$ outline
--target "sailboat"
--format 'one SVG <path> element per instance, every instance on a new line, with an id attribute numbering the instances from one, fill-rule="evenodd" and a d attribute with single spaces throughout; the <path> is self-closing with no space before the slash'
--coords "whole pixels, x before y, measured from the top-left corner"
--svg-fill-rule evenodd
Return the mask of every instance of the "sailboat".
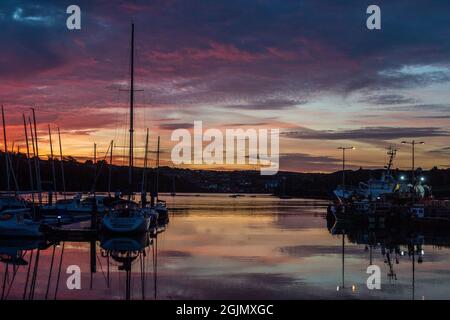
<path id="1" fill-rule="evenodd" d="M 10 157 L 7 144 L 6 129 L 4 109 L 2 104 L 1 108 L 4 142 L 5 149 L 4 154 L 6 169 L 7 186 L 8 193 L 0 195 L 0 237 L 38 237 L 42 236 L 40 229 L 40 225 L 32 220 L 30 213 L 30 208 L 25 207 L 27 203 L 17 196 L 18 192 L 18 187 L 17 180 L 15 176 Z M 10 176 L 12 176 L 15 186 L 15 192 L 11 193 L 10 182 Z"/>
<path id="2" fill-rule="evenodd" d="M 147 232 L 150 226 L 151 219 L 144 209 L 139 207 L 137 203 L 131 201 L 131 196 L 133 184 L 133 153 L 134 131 L 134 24 L 132 24 L 131 33 L 131 52 L 130 97 L 130 126 L 129 131 L 130 135 L 129 150 L 129 184 L 128 197 L 127 201 L 121 201 L 104 216 L 102 220 L 102 230 L 106 232 L 117 233 L 123 234 Z"/>

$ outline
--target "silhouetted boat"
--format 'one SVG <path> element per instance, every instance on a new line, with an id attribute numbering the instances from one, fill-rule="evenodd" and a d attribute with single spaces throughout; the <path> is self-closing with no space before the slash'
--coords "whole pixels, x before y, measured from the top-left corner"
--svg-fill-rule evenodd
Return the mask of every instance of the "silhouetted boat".
<path id="1" fill-rule="evenodd" d="M 102 227 L 103 231 L 115 233 L 121 233 L 125 234 L 130 233 L 143 233 L 149 230 L 151 222 L 150 218 L 143 209 L 139 207 L 136 203 L 130 201 L 116 206 L 103 217 L 102 222 Z"/>
<path id="2" fill-rule="evenodd" d="M 31 217 L 29 208 L 22 208 L 18 209 L 6 209 L 0 212 L 0 237 L 40 237 L 44 235 L 40 230 L 40 223 L 34 222 Z"/>
<path id="3" fill-rule="evenodd" d="M 394 159 L 396 155 L 397 150 L 392 147 L 391 146 L 388 150 L 387 154 L 389 158 L 388 164 L 386 165 L 386 169 L 383 173 L 380 179 L 371 179 L 366 182 L 360 182 L 358 186 L 354 186 L 340 185 L 333 191 L 334 194 L 340 202 L 344 202 L 349 201 L 353 199 L 366 199 L 370 201 L 376 200 L 385 194 L 389 194 L 394 192 L 398 182 L 392 175 L 391 171 Z"/>

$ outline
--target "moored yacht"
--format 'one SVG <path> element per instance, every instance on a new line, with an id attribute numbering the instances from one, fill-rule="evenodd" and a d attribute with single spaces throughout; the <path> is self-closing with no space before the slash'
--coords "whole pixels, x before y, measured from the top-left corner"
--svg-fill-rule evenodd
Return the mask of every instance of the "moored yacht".
<path id="1" fill-rule="evenodd" d="M 117 205 L 103 217 L 102 222 L 102 230 L 106 232 L 115 233 L 128 234 L 143 233 L 148 231 L 151 222 L 151 218 L 144 209 L 140 208 L 136 203 L 130 201 L 128 202 Z"/>
<path id="2" fill-rule="evenodd" d="M 130 73 L 130 89 L 129 138 L 129 161 L 128 165 L 129 169 L 128 184 L 128 199 L 125 201 L 120 201 L 108 211 L 102 220 L 102 230 L 106 232 L 122 234 L 139 233 L 147 232 L 150 226 L 151 220 L 150 216 L 146 210 L 138 206 L 135 202 L 131 201 L 131 197 L 133 188 L 134 139 L 134 24 L 131 25 L 131 52 L 130 56 L 131 60 Z"/>

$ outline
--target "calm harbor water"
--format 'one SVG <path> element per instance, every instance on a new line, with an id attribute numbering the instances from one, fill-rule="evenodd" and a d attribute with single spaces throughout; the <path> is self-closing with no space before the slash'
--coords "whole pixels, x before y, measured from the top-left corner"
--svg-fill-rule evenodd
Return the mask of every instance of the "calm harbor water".
<path id="1" fill-rule="evenodd" d="M 80 242 L 39 243 L 35 241 L 0 240 L 0 290 L 3 299 L 86 299 L 345 299 L 450 299 L 450 253 L 448 236 L 437 233 L 411 233 L 400 230 L 390 232 L 336 225 L 325 220 L 327 202 L 321 200 L 291 199 L 283 200 L 263 195 L 232 198 L 227 195 L 200 194 L 194 195 L 161 196 L 170 206 L 170 222 L 156 237 L 135 239 L 119 238 L 102 239 L 94 243 Z M 366 269 L 372 263 L 381 268 L 381 290 L 369 290 L 366 285 L 367 276 Z M 72 264 L 81 268 L 81 290 L 68 290 L 66 283 L 69 276 L 65 271 Z"/>

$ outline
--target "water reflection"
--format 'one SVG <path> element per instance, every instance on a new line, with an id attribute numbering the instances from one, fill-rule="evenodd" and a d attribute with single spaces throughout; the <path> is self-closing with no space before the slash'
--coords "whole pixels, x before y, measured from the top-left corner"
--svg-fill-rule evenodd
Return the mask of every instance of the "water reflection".
<path id="1" fill-rule="evenodd" d="M 379 226 L 362 228 L 325 219 L 327 202 L 319 200 L 290 199 L 286 200 L 265 196 L 231 198 L 226 195 L 183 196 L 166 197 L 170 211 L 170 224 L 145 238 L 101 238 L 86 242 L 73 239 L 56 239 L 44 241 L 0 241 L 0 291 L 2 299 L 344 299 L 348 298 L 369 299 L 450 299 L 450 238 L 445 232 L 439 231 L 404 229 L 384 229 Z M 366 285 L 367 267 L 372 264 L 379 265 L 382 271 L 382 290 L 369 290 Z M 68 290 L 66 283 L 69 276 L 66 271 L 70 265 L 78 265 L 81 269 L 81 290 Z"/>
<path id="2" fill-rule="evenodd" d="M 0 262 L 2 267 L 1 300 L 14 299 L 32 300 L 37 299 L 66 299 L 71 292 L 66 285 L 66 280 L 69 276 L 63 266 L 64 260 L 69 260 L 64 265 L 79 265 L 84 272 L 81 275 L 84 284 L 88 273 L 89 279 L 89 290 L 96 293 L 115 287 L 116 291 L 123 287 L 124 296 L 116 296 L 117 292 L 113 290 L 109 296 L 126 299 L 147 299 L 148 289 L 146 285 L 149 279 L 149 275 L 152 276 L 152 298 L 157 299 L 157 276 L 158 236 L 166 230 L 167 224 L 162 222 L 154 231 L 135 236 L 103 236 L 99 239 L 60 241 L 56 239 L 49 240 L 4 239 L 0 240 Z M 100 271 L 105 281 L 98 281 L 97 275 Z M 108 298 L 108 296 L 99 296 L 95 294 L 92 298 Z M 88 247 L 89 259 L 83 254 Z M 133 292 L 139 292 L 139 296 L 132 296 Z M 86 269 L 86 262 L 90 264 Z M 135 281 L 138 276 L 139 282 Z M 123 282 L 122 273 L 125 278 Z"/>
<path id="3" fill-rule="evenodd" d="M 335 235 L 339 235 L 342 240 L 342 284 L 340 288 L 338 285 L 338 291 L 346 288 L 345 283 L 345 238 L 351 243 L 360 245 L 364 245 L 364 250 L 369 253 L 367 264 L 369 266 L 374 264 L 374 252 L 379 251 L 383 259 L 383 262 L 387 269 L 386 275 L 389 283 L 395 283 L 397 280 L 396 266 L 402 261 L 411 265 L 411 299 L 416 299 L 415 291 L 416 279 L 416 267 L 424 262 L 425 246 L 431 246 L 435 248 L 449 248 L 450 244 L 450 236 L 446 231 L 441 229 L 415 228 L 398 226 L 394 228 L 379 227 L 371 225 L 362 226 L 343 221 L 336 221 L 333 219 L 327 219 L 327 226 L 331 234 Z M 351 285 L 353 291 L 355 286 Z"/>

